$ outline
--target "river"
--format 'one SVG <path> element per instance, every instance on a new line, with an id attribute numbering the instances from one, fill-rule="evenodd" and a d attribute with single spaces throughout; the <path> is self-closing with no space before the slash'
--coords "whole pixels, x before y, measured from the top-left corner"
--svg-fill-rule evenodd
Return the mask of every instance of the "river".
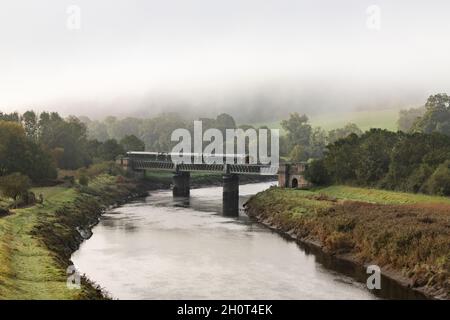
<path id="1" fill-rule="evenodd" d="M 174 199 L 170 190 L 152 191 L 148 197 L 112 210 L 103 215 L 98 225 L 94 227 L 92 237 L 83 243 L 73 255 L 72 260 L 77 269 L 106 290 L 113 298 L 122 299 L 373 299 L 378 298 L 363 283 L 355 280 L 359 277 L 361 281 L 367 276 L 360 270 L 352 270 L 345 275 L 338 271 L 347 271 L 353 268 L 335 261 L 331 258 L 288 240 L 258 223 L 250 220 L 241 209 L 238 219 L 221 216 L 222 187 L 205 187 L 191 190 L 191 199 Z M 267 188 L 274 183 L 257 183 L 239 186 L 241 206 L 249 196 Z M 380 296 L 399 298 L 409 297 L 410 293 L 389 284 Z"/>

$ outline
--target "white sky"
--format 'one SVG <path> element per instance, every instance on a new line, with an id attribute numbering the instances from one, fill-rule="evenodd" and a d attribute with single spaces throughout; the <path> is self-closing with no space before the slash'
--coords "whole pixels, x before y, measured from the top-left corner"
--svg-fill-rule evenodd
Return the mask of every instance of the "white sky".
<path id="1" fill-rule="evenodd" d="M 372 1 L 358 0 L 158 0 L 0 0 L 0 110 L 7 111 L 35 108 L 54 109 L 67 113 L 97 115 L 103 112 L 123 113 L 123 109 L 162 108 L 157 104 L 188 104 L 193 108 L 211 104 L 219 107 L 252 99 L 262 92 L 275 92 L 272 102 L 282 104 L 285 100 L 301 102 L 312 96 L 324 108 L 358 107 L 374 100 L 407 103 L 423 103 L 429 93 L 450 92 L 450 0 L 413 1 L 401 0 Z M 381 29 L 376 31 L 366 28 L 367 6 L 376 4 L 381 8 Z M 67 7 L 74 4 L 81 8 L 81 30 L 72 31 L 67 28 Z M 321 100 L 315 96 L 323 90 L 333 95 L 333 99 Z"/>

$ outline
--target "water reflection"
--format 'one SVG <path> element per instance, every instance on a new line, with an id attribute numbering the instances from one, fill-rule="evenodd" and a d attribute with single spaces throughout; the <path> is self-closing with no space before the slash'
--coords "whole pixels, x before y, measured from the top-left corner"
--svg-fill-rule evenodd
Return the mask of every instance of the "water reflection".
<path id="1" fill-rule="evenodd" d="M 147 198 L 113 210 L 104 216 L 95 228 L 92 238 L 85 242 L 72 258 L 78 269 L 110 292 L 115 298 L 132 299 L 374 299 L 374 295 L 367 290 L 363 284 L 346 275 L 333 271 L 341 269 L 339 263 L 311 248 L 299 246 L 294 241 L 289 241 L 259 224 L 252 221 L 241 211 L 237 218 L 223 217 L 222 212 L 222 189 L 218 187 L 191 190 L 191 199 L 173 198 L 170 191 L 155 191 Z M 269 182 L 240 186 L 240 205 L 251 195 L 269 187 Z"/>

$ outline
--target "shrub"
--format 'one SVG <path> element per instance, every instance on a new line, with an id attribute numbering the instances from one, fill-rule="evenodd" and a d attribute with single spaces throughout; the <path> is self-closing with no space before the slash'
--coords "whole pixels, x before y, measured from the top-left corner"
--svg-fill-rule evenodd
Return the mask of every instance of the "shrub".
<path id="1" fill-rule="evenodd" d="M 36 197 L 34 193 L 30 191 L 27 192 L 22 194 L 21 197 L 22 200 L 24 205 L 32 205 L 36 203 Z"/>
<path id="2" fill-rule="evenodd" d="M 446 196 L 450 196 L 450 160 L 447 161 L 440 165 L 438 167 L 426 183 L 426 187 L 427 191 L 433 194 L 443 195 Z"/>
<path id="3" fill-rule="evenodd" d="M 120 175 L 124 173 L 122 168 L 112 161 L 106 161 L 98 163 L 97 163 L 90 166 L 86 169 L 85 168 L 78 170 L 77 175 L 79 178 L 81 175 L 85 175 L 89 178 L 92 179 L 102 174 L 116 175 Z"/>
<path id="4" fill-rule="evenodd" d="M 83 174 L 81 176 L 80 174 L 79 180 L 79 184 L 83 186 L 88 186 L 89 182 L 89 179 L 87 175 Z"/>
<path id="5" fill-rule="evenodd" d="M 330 177 L 326 168 L 324 164 L 323 160 L 315 160 L 308 164 L 308 165 L 305 172 L 305 179 L 312 183 L 316 185 L 325 185 L 330 183 Z"/>
<path id="6" fill-rule="evenodd" d="M 64 181 L 64 185 L 65 183 L 68 187 L 72 187 L 75 183 L 75 179 L 74 176 L 65 176 L 61 179 Z"/>
<path id="7" fill-rule="evenodd" d="M 433 172 L 433 170 L 430 166 L 426 164 L 422 164 L 422 165 L 413 171 L 413 172 L 408 178 L 406 182 L 405 191 L 414 192 L 416 193 L 420 191 L 424 191 L 424 184 Z"/>
<path id="8" fill-rule="evenodd" d="M 20 173 L 13 173 L 6 176 L 0 177 L 0 189 L 3 195 L 10 198 L 14 199 L 16 201 L 19 196 L 27 194 L 29 189 L 31 188 L 31 180 L 26 176 Z"/>

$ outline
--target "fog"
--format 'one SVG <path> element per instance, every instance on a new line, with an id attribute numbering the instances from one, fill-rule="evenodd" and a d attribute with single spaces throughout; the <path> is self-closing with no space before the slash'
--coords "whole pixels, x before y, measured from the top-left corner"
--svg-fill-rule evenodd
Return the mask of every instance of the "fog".
<path id="1" fill-rule="evenodd" d="M 444 0 L 412 1 L 319 0 L 315 1 L 289 0 L 168 0 L 164 1 L 146 0 L 42 0 L 38 1 L 20 0 L 11 1 L 1 0 L 0 7 L 0 111 L 53 110 L 66 114 L 85 115 L 95 118 L 107 115 L 130 116 L 145 116 L 172 111 L 209 116 L 221 112 L 229 112 L 240 121 L 265 121 L 278 119 L 292 111 L 312 114 L 359 109 L 400 108 L 422 105 L 429 94 L 450 91 L 450 41 L 449 2 Z M 374 14 L 366 11 L 371 4 L 380 8 L 379 24 L 367 26 L 367 20 Z M 71 4 L 80 8 L 79 28 L 73 25 L 74 12 L 66 10 Z"/>

